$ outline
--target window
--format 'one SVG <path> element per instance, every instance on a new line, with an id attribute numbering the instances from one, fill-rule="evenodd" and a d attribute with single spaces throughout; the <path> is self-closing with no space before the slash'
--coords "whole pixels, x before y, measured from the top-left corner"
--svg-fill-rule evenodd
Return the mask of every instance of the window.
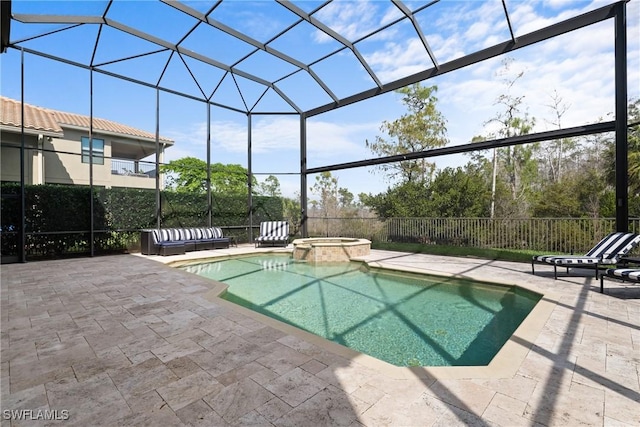
<path id="1" fill-rule="evenodd" d="M 102 139 L 93 138 L 93 164 L 104 164 L 104 140 Z M 81 137 L 82 145 L 82 163 L 89 163 L 90 155 L 90 146 L 88 137 Z"/>

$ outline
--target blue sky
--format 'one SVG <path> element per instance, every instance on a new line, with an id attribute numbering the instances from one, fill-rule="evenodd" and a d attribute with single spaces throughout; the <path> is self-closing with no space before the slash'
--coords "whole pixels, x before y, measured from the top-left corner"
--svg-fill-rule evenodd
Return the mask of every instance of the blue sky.
<path id="1" fill-rule="evenodd" d="M 512 53 L 511 73 L 525 72 L 511 92 L 523 96 L 526 110 L 537 119 L 536 131 L 552 129 L 551 97 L 555 91 L 568 107 L 561 126 L 566 127 L 612 118 L 614 89 L 613 20 L 607 21 Z M 399 17 L 401 12 L 388 1 L 335 1 L 313 16 L 355 44 L 382 84 L 407 76 L 433 65 L 410 22 L 402 21 L 369 38 L 367 34 Z M 364 143 L 380 134 L 380 123 L 396 119 L 405 111 L 397 94 L 391 93 L 308 119 L 308 167 L 372 158 Z M 439 64 L 508 39 L 509 33 L 500 1 L 443 1 L 418 13 L 416 18 Z M 495 98 L 506 90 L 501 76 L 501 57 L 423 82 L 438 85 L 439 108 L 447 120 L 450 145 L 469 143 L 472 137 L 492 131 L 483 124 L 496 114 Z M 277 175 L 285 195 L 292 196 L 299 187 L 299 119 L 295 114 L 253 116 L 252 167 L 260 181 L 269 174 Z M 25 101 L 31 104 L 89 115 L 89 71 L 31 55 L 25 55 Z M 154 132 L 155 128 L 155 90 L 94 72 L 94 115 Z M 160 135 L 174 139 L 176 144 L 166 152 L 167 161 L 186 156 L 206 157 L 206 107 L 202 103 L 171 94 L 160 93 Z M 234 81 L 215 68 L 186 57 L 187 65 L 207 96 L 218 86 L 212 100 L 239 108 L 257 103 L 255 111 L 294 111 L 270 89 L 261 99 L 262 86 L 241 76 Z M 273 2 L 224 1 L 210 17 L 263 43 L 297 20 L 296 16 Z M 112 60 L 158 49 L 113 29 L 104 29 L 94 62 L 107 71 L 122 72 L 149 82 L 157 82 L 169 53 L 160 53 L 109 65 Z M 176 43 L 194 22 L 168 6 L 148 1 L 115 1 L 108 16 L 122 24 L 136 27 L 154 36 Z M 516 37 L 609 3 L 600 1 L 506 1 Z M 212 162 L 248 164 L 247 145 L 247 115 L 216 107 L 212 111 Z M 338 98 L 371 88 L 374 81 L 349 50 L 345 50 L 312 66 L 313 70 Z M 341 47 L 338 42 L 304 22 L 268 46 L 305 63 L 319 59 Z M 214 28 L 201 25 L 180 45 L 202 55 L 215 55 L 220 61 L 232 65 L 252 51 L 245 44 Z M 24 45 L 82 62 L 90 60 L 98 26 L 84 26 L 28 42 Z M 276 83 L 303 111 L 330 102 L 331 97 L 304 71 Z M 627 5 L 629 98 L 640 98 L 640 1 L 633 0 Z M 13 13 L 32 13 L 101 15 L 105 2 L 17 1 L 13 5 Z M 271 81 L 289 74 L 296 67 L 260 51 L 237 64 L 236 68 Z M 378 193 L 390 186 L 383 176 L 366 169 L 334 171 L 340 185 L 355 193 Z M 20 53 L 13 49 L 0 57 L 2 95 L 20 100 Z M 198 96 L 202 94 L 180 59 L 174 56 L 159 83 Z M 15 24 L 12 28 L 12 41 L 34 35 L 33 25 Z M 467 161 L 462 155 L 436 159 L 439 167 L 460 165 Z M 196 1 L 184 2 L 197 11 L 205 12 L 212 2 Z M 294 3 L 309 13 L 321 2 L 301 1 Z M 412 11 L 424 2 L 405 2 Z M 142 14 L 150 18 L 141 23 L 133 18 Z M 236 84 L 241 87 L 246 99 L 239 97 Z M 41 29 L 61 28 L 42 24 Z"/>

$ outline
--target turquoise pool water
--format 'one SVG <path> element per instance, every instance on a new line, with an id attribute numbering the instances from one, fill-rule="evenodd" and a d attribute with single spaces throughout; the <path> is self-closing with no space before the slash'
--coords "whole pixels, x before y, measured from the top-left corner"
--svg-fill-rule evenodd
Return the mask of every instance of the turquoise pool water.
<path id="1" fill-rule="evenodd" d="M 398 366 L 478 366 L 487 365 L 539 300 L 541 295 L 516 287 L 496 286 L 449 278 L 369 270 L 357 263 L 313 264 L 293 261 L 290 256 L 261 255 L 181 267 L 185 270 L 226 283 L 230 286 L 222 298 Z"/>

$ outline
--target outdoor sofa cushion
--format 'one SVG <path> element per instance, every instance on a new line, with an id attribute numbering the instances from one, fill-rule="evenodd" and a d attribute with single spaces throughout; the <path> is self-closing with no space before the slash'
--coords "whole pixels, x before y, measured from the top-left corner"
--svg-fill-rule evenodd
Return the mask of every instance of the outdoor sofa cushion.
<path id="1" fill-rule="evenodd" d="M 184 246 L 184 250 L 188 251 L 210 249 L 228 248 L 230 240 L 228 237 L 224 237 L 221 227 L 201 227 L 197 228 L 172 228 L 148 230 L 143 231 L 143 233 L 150 231 L 153 239 L 153 254 L 173 254 L 180 249 L 168 250 L 169 247 L 174 248 Z"/>

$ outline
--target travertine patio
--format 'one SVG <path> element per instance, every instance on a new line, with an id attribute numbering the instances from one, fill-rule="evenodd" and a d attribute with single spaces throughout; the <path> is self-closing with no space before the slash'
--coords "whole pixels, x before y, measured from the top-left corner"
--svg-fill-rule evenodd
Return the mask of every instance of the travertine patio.
<path id="1" fill-rule="evenodd" d="M 66 425 L 169 425 L 386 426 L 477 425 L 481 426 L 580 425 L 615 426 L 640 425 L 640 287 L 608 281 L 605 294 L 599 294 L 599 282 L 592 277 L 564 277 L 554 282 L 550 269 L 533 277 L 527 264 L 374 251 L 366 259 L 395 267 L 525 285 L 548 294 L 547 308 L 510 342 L 511 351 L 490 368 L 418 371 L 385 366 L 247 312 L 211 296 L 219 284 L 162 264 L 167 261 L 184 260 L 186 256 L 152 257 L 128 255 L 3 265 L 1 271 L 2 425 L 45 425 L 51 421 L 9 421 L 10 413 L 36 416 L 39 410 L 68 411 L 69 420 L 53 422 Z M 189 257 L 233 254 L 256 250 L 249 246 L 193 254 Z"/>

